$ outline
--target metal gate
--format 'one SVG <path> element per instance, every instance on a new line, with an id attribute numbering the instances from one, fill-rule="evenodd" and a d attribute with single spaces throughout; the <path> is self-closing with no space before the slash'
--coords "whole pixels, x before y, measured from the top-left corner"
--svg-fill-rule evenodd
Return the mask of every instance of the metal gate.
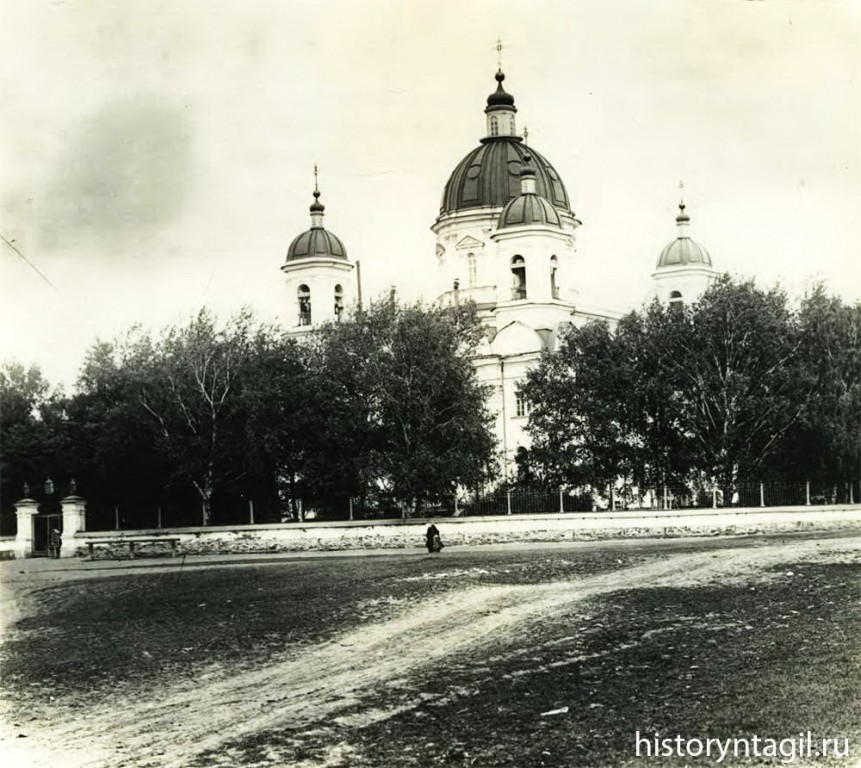
<path id="1" fill-rule="evenodd" d="M 47 557 L 49 554 L 49 545 L 51 541 L 51 533 L 53 529 L 62 532 L 62 513 L 43 513 L 41 512 L 33 517 L 33 548 L 32 555 L 35 557 Z"/>

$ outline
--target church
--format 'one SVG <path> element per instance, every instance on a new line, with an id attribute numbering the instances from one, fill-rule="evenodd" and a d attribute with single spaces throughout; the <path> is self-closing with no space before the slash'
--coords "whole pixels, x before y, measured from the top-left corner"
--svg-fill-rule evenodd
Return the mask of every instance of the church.
<path id="1" fill-rule="evenodd" d="M 487 334 L 472 360 L 479 379 L 490 391 L 489 407 L 495 415 L 495 431 L 506 476 L 510 474 L 518 448 L 529 446 L 526 403 L 518 396 L 518 387 L 545 350 L 554 350 L 563 327 L 596 319 L 613 323 L 621 314 L 589 309 L 578 300 L 576 231 L 582 224 L 573 211 L 564 182 L 549 160 L 518 133 L 515 97 L 504 89 L 505 76 L 500 67 L 495 76 L 496 88 L 485 100 L 486 134 L 454 168 L 443 189 L 440 209 L 431 227 L 436 237 L 437 289 L 425 298 L 443 306 L 473 301 Z M 300 337 L 322 323 L 338 320 L 345 309 L 362 302 L 358 261 L 351 260 L 342 241 L 324 227 L 324 208 L 315 182 L 310 228 L 293 239 L 281 269 L 285 276 L 288 331 Z M 653 294 L 662 302 L 694 301 L 717 275 L 708 252 L 689 236 L 690 219 L 681 201 L 676 222 L 678 235 L 661 252 L 652 273 Z"/>

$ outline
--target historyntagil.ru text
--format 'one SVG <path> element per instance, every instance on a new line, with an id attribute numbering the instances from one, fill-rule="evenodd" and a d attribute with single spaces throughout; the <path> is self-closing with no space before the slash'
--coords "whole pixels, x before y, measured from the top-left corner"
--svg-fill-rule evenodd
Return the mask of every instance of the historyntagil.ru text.
<path id="1" fill-rule="evenodd" d="M 689 738 L 681 735 L 663 736 L 657 732 L 643 735 L 638 729 L 635 733 L 635 753 L 637 757 L 653 758 L 658 757 L 707 758 L 717 763 L 742 758 L 776 758 L 785 763 L 791 763 L 797 760 L 828 757 L 845 758 L 850 756 L 849 740 L 845 737 L 819 738 L 808 732 L 801 732 L 792 737 L 779 739 L 754 736 L 739 738 Z"/>

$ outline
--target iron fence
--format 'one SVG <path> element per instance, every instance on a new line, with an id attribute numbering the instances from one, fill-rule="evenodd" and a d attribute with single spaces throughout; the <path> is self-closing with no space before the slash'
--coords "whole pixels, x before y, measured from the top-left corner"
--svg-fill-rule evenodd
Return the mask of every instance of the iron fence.
<path id="1" fill-rule="evenodd" d="M 271 501 L 244 499 L 215 508 L 210 524 L 233 525 L 322 520 L 375 520 L 437 517 L 462 517 L 617 511 L 643 511 L 745 508 L 861 503 L 861 482 L 805 481 L 744 481 L 726 489 L 707 484 L 676 485 L 645 489 L 628 487 L 604 488 L 526 488 L 515 486 L 472 492 L 461 491 L 442 501 L 413 508 L 389 498 L 359 499 L 289 499 L 274 505 Z M 88 531 L 131 530 L 204 525 L 200 505 L 187 500 L 157 505 L 138 501 L 118 504 L 92 503 L 86 508 L 86 527 Z M 2 518 L 2 535 L 16 535 L 16 519 L 11 509 Z"/>

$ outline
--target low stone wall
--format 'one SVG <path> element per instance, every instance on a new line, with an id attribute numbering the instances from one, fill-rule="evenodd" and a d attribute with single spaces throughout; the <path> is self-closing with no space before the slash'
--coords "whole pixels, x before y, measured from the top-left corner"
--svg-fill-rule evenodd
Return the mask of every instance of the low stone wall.
<path id="1" fill-rule="evenodd" d="M 15 548 L 16 536 L 2 536 L 0 539 L 0 560 L 15 559 L 16 555 Z"/>
<path id="2" fill-rule="evenodd" d="M 556 514 L 434 519 L 444 542 L 448 546 L 518 542 L 551 542 L 627 538 L 705 536 L 855 529 L 861 530 L 861 504 L 844 506 L 767 508 L 721 510 L 641 511 Z M 136 544 L 136 556 L 170 553 L 169 538 L 179 539 L 177 551 L 186 554 L 254 553 L 362 549 L 415 549 L 423 546 L 428 519 L 405 520 L 320 522 L 95 532 L 80 532 L 70 539 L 64 537 L 62 557 L 87 554 L 87 542 L 95 542 L 94 557 L 128 557 L 128 541 L 143 537 L 164 540 Z"/>

